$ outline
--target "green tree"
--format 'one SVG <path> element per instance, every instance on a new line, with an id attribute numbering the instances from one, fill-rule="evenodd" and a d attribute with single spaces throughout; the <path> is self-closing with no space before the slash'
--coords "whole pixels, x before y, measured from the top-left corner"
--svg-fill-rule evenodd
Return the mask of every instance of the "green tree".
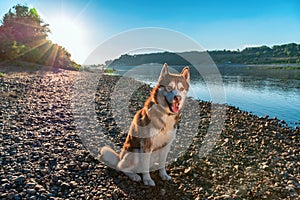
<path id="1" fill-rule="evenodd" d="M 29 9 L 27 6 L 17 5 L 10 9 L 8 13 L 4 15 L 0 29 L 0 60 L 13 60 L 22 56 L 37 46 L 36 44 L 46 43 L 47 36 L 50 31 L 48 27 L 49 25 L 44 23 L 34 8 Z"/>
<path id="2" fill-rule="evenodd" d="M 4 15 L 3 20 L 3 25 L 4 29 L 10 30 L 10 34 L 12 35 L 13 39 L 19 43 L 29 43 L 33 41 L 46 39 L 50 31 L 49 26 L 48 24 L 45 24 L 38 14 L 35 8 L 33 8 L 29 9 L 27 6 L 17 5 L 13 7 L 13 10 L 10 9 L 8 13 Z"/>
<path id="3" fill-rule="evenodd" d="M 75 62 L 71 60 L 71 55 L 66 49 L 61 46 L 54 44 L 49 40 L 47 38 L 50 32 L 49 25 L 43 21 L 35 8 L 30 8 L 18 4 L 11 9 L 10 9 L 8 13 L 4 15 L 0 29 L 0 60 L 18 60 L 32 62 L 40 64 L 47 65 L 64 68 L 78 68 L 78 66 Z"/>

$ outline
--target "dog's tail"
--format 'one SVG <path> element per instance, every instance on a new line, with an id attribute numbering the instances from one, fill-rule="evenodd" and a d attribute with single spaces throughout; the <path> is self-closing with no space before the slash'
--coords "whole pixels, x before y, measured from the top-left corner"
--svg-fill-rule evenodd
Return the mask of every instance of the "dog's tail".
<path id="1" fill-rule="evenodd" d="M 106 163 L 111 167 L 116 167 L 118 164 L 120 160 L 119 154 L 118 154 L 111 148 L 107 146 L 103 147 L 102 147 L 100 152 L 101 156 L 100 154 L 100 159 Z"/>

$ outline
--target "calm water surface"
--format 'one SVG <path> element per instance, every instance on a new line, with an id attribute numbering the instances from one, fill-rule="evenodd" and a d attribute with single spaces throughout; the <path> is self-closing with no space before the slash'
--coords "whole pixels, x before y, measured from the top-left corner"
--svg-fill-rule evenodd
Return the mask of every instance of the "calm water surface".
<path id="1" fill-rule="evenodd" d="M 276 116 L 278 119 L 286 121 L 291 127 L 299 126 L 300 120 L 300 69 L 289 69 L 291 70 L 275 69 L 264 66 L 256 67 L 258 66 L 224 66 L 219 68 L 223 82 L 223 86 L 225 93 L 225 103 L 260 116 L 268 115 L 272 118 Z M 152 66 L 147 65 L 147 67 L 143 66 L 135 67 L 115 67 L 117 70 L 117 74 L 134 78 L 141 81 L 155 85 L 158 78 L 161 67 L 156 65 Z M 203 79 L 199 75 L 194 77 L 192 73 L 191 82 L 191 89 L 188 95 L 197 99 L 207 101 L 213 101 L 208 87 Z M 173 68 L 179 71 L 181 70 L 176 66 L 174 66 L 169 69 L 174 72 Z"/>

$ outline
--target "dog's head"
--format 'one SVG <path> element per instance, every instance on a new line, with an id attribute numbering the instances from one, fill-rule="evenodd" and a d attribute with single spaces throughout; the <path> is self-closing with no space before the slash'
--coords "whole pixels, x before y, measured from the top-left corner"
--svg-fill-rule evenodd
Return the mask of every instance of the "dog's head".
<path id="1" fill-rule="evenodd" d="M 180 74 L 173 74 L 169 73 L 168 66 L 167 64 L 164 64 L 163 68 L 162 68 L 158 82 L 158 87 L 157 100 L 159 104 L 163 106 L 166 110 L 167 112 L 175 114 L 179 113 L 183 108 L 185 104 L 187 93 L 189 89 L 190 77 L 190 72 L 188 67 L 185 67 Z"/>

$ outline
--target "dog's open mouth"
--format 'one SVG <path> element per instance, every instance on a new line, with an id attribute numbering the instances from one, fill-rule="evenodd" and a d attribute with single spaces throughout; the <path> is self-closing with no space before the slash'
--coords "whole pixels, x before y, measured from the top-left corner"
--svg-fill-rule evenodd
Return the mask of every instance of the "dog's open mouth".
<path id="1" fill-rule="evenodd" d="M 170 111 L 174 113 L 178 113 L 179 111 L 180 102 L 178 101 L 174 101 L 171 103 L 168 102 L 167 99 L 165 99 L 169 107 Z"/>
<path id="2" fill-rule="evenodd" d="M 171 111 L 175 113 L 178 113 L 179 111 L 179 102 L 173 102 L 173 103 L 169 105 Z"/>

